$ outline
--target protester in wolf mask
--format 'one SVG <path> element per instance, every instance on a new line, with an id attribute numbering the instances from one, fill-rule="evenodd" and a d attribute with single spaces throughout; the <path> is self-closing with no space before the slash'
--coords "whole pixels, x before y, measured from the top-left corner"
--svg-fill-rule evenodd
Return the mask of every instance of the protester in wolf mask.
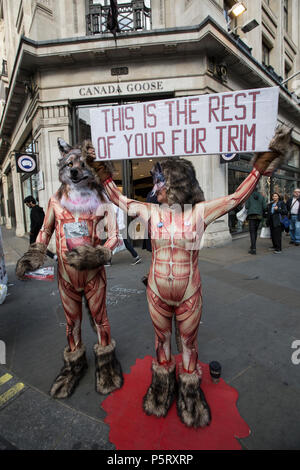
<path id="1" fill-rule="evenodd" d="M 115 213 L 103 190 L 102 186 L 97 183 L 93 172 L 86 164 L 79 148 L 72 148 L 64 140 L 59 138 L 58 145 L 61 155 L 58 165 L 61 185 L 57 193 L 50 198 L 43 225 L 37 237 L 36 243 L 32 244 L 29 250 L 17 263 L 16 273 L 19 279 L 23 279 L 26 271 L 38 269 L 44 262 L 46 250 L 53 232 L 55 230 L 58 261 L 58 285 L 67 323 L 67 335 L 68 345 L 64 351 L 64 366 L 54 382 L 50 391 L 51 397 L 64 398 L 71 395 L 87 367 L 85 348 L 81 340 L 82 296 L 84 296 L 98 337 L 98 343 L 94 347 L 96 362 L 96 390 L 103 395 L 123 386 L 123 379 L 121 367 L 115 355 L 115 342 L 112 338 L 106 310 L 106 277 L 104 265 L 111 259 L 111 252 L 118 243 L 118 233 Z M 101 247 L 101 226 L 107 229 L 105 245 Z"/>
<path id="2" fill-rule="evenodd" d="M 156 360 L 152 361 L 152 382 L 143 400 L 144 411 L 149 415 L 166 416 L 174 398 L 178 386 L 177 409 L 180 418 L 187 426 L 204 427 L 210 423 L 211 417 L 210 410 L 200 386 L 202 373 L 198 360 L 197 334 L 201 317 L 202 307 L 201 281 L 198 265 L 198 252 L 203 234 L 208 225 L 246 200 L 254 189 L 261 175 L 272 172 L 283 157 L 290 139 L 290 131 L 278 130 L 270 143 L 270 151 L 255 155 L 252 171 L 233 194 L 210 201 L 205 201 L 192 164 L 187 159 L 171 158 L 156 164 L 152 171 L 154 186 L 153 190 L 160 205 L 143 203 L 124 197 L 113 182 L 111 167 L 100 161 L 95 161 L 95 152 L 92 148 L 88 150 L 87 162 L 96 172 L 112 202 L 133 216 L 139 216 L 145 223 L 150 222 L 151 228 L 152 258 L 147 288 L 147 296 L 151 318 L 155 329 Z M 171 352 L 172 317 L 175 314 L 182 345 L 182 361 L 178 370 L 178 384 L 176 382 L 176 364 Z"/>

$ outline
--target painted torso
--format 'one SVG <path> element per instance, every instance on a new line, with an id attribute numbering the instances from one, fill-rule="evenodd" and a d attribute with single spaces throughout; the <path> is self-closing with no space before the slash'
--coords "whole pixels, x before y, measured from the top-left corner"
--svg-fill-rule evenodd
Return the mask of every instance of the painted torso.
<path id="1" fill-rule="evenodd" d="M 198 266 L 198 253 L 203 232 L 204 224 L 201 224 L 201 210 L 190 210 L 185 213 L 168 210 L 162 210 L 157 206 L 153 206 L 150 222 L 151 226 L 152 261 L 148 280 L 149 286 L 161 299 L 170 305 L 178 305 L 193 295 L 200 287 L 201 281 Z"/>

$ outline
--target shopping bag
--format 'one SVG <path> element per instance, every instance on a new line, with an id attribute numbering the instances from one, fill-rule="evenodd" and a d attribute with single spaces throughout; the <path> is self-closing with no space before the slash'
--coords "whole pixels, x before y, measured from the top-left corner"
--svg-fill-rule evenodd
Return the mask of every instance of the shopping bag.
<path id="1" fill-rule="evenodd" d="M 4 304 L 3 303 L 5 300 L 7 293 L 7 285 L 5 284 L 0 284 L 0 304 Z"/>
<path id="2" fill-rule="evenodd" d="M 248 212 L 245 206 L 245 204 L 242 209 L 236 214 L 236 218 L 241 222 L 245 222 L 246 218 L 247 218 Z"/>
<path id="3" fill-rule="evenodd" d="M 49 281 L 53 281 L 54 279 L 54 267 L 52 266 L 48 266 L 50 267 L 44 267 L 37 269 L 37 270 L 25 273 L 25 277 L 36 280 Z"/>
<path id="4" fill-rule="evenodd" d="M 269 238 L 271 237 L 270 232 L 270 228 L 268 227 L 262 227 L 260 235 L 260 238 Z"/>
<path id="5" fill-rule="evenodd" d="M 119 242 L 117 246 L 116 246 L 112 252 L 113 256 L 114 255 L 119 252 L 124 250 L 125 249 L 126 249 L 124 242 L 123 237 L 120 233 L 118 236 Z"/>

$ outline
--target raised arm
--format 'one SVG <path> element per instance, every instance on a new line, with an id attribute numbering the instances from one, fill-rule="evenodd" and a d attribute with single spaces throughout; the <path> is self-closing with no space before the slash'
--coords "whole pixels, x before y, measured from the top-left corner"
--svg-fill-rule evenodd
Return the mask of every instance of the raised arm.
<path id="1" fill-rule="evenodd" d="M 233 194 L 210 201 L 202 203 L 204 206 L 204 221 L 206 226 L 218 218 L 222 216 L 242 203 L 250 196 L 256 185 L 261 175 L 259 171 L 254 168 L 245 180 L 241 184 Z"/>
<path id="2" fill-rule="evenodd" d="M 119 245 L 119 230 L 116 216 L 115 211 L 111 202 L 103 204 L 104 215 L 104 219 L 101 220 L 97 226 L 96 229 L 98 236 L 101 240 L 104 232 L 105 232 L 107 238 L 103 246 L 111 251 L 113 251 L 115 247 Z"/>
<path id="3" fill-rule="evenodd" d="M 113 171 L 113 167 L 110 162 L 102 162 L 94 160 L 96 157 L 94 148 L 90 145 L 84 149 L 83 153 L 86 159 L 86 163 L 93 169 L 104 188 L 110 200 L 122 210 L 128 213 L 129 216 L 135 217 L 139 216 L 144 223 L 148 223 L 151 211 L 151 204 L 138 201 L 128 198 L 124 195 L 121 192 L 115 184 L 112 178 Z"/>
<path id="4" fill-rule="evenodd" d="M 200 203 L 204 205 L 204 221 L 206 226 L 218 218 L 222 216 L 242 203 L 246 201 L 251 194 L 260 178 L 263 175 L 270 176 L 282 161 L 290 144 L 291 129 L 285 130 L 281 128 L 277 130 L 274 137 L 269 144 L 271 151 L 259 153 L 255 156 L 254 161 L 253 169 L 246 179 L 241 184 L 233 194 L 211 201 Z"/>

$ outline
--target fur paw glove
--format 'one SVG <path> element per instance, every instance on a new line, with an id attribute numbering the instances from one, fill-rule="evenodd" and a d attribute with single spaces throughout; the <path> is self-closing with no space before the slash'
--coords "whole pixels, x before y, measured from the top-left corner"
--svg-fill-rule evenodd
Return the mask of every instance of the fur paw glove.
<path id="1" fill-rule="evenodd" d="M 103 247 L 94 247 L 87 245 L 83 246 L 80 246 L 66 254 L 67 260 L 69 265 L 80 271 L 83 270 L 88 270 L 95 269 L 108 263 L 111 259 L 112 254 L 110 249 Z"/>
<path id="2" fill-rule="evenodd" d="M 96 156 L 94 152 L 93 154 L 89 154 L 85 156 L 87 165 L 91 167 L 94 171 L 98 177 L 101 182 L 101 183 L 112 176 L 114 171 L 114 167 L 112 162 L 107 162 L 97 161 L 95 160 Z"/>
<path id="3" fill-rule="evenodd" d="M 287 160 L 291 150 L 291 135 L 292 129 L 288 128 L 280 127 L 276 131 L 274 136 L 269 144 L 270 152 L 264 152 L 257 154 L 254 158 L 253 162 L 254 168 L 258 170 L 262 175 L 269 176 L 278 168 L 280 164 Z"/>
<path id="4" fill-rule="evenodd" d="M 30 271 L 34 271 L 40 268 L 43 264 L 45 260 L 46 254 L 46 246 L 40 243 L 35 243 L 30 246 L 28 251 L 23 255 L 23 257 L 18 260 L 16 267 L 16 275 L 18 279 L 22 280 L 26 280 L 25 273 Z"/>

